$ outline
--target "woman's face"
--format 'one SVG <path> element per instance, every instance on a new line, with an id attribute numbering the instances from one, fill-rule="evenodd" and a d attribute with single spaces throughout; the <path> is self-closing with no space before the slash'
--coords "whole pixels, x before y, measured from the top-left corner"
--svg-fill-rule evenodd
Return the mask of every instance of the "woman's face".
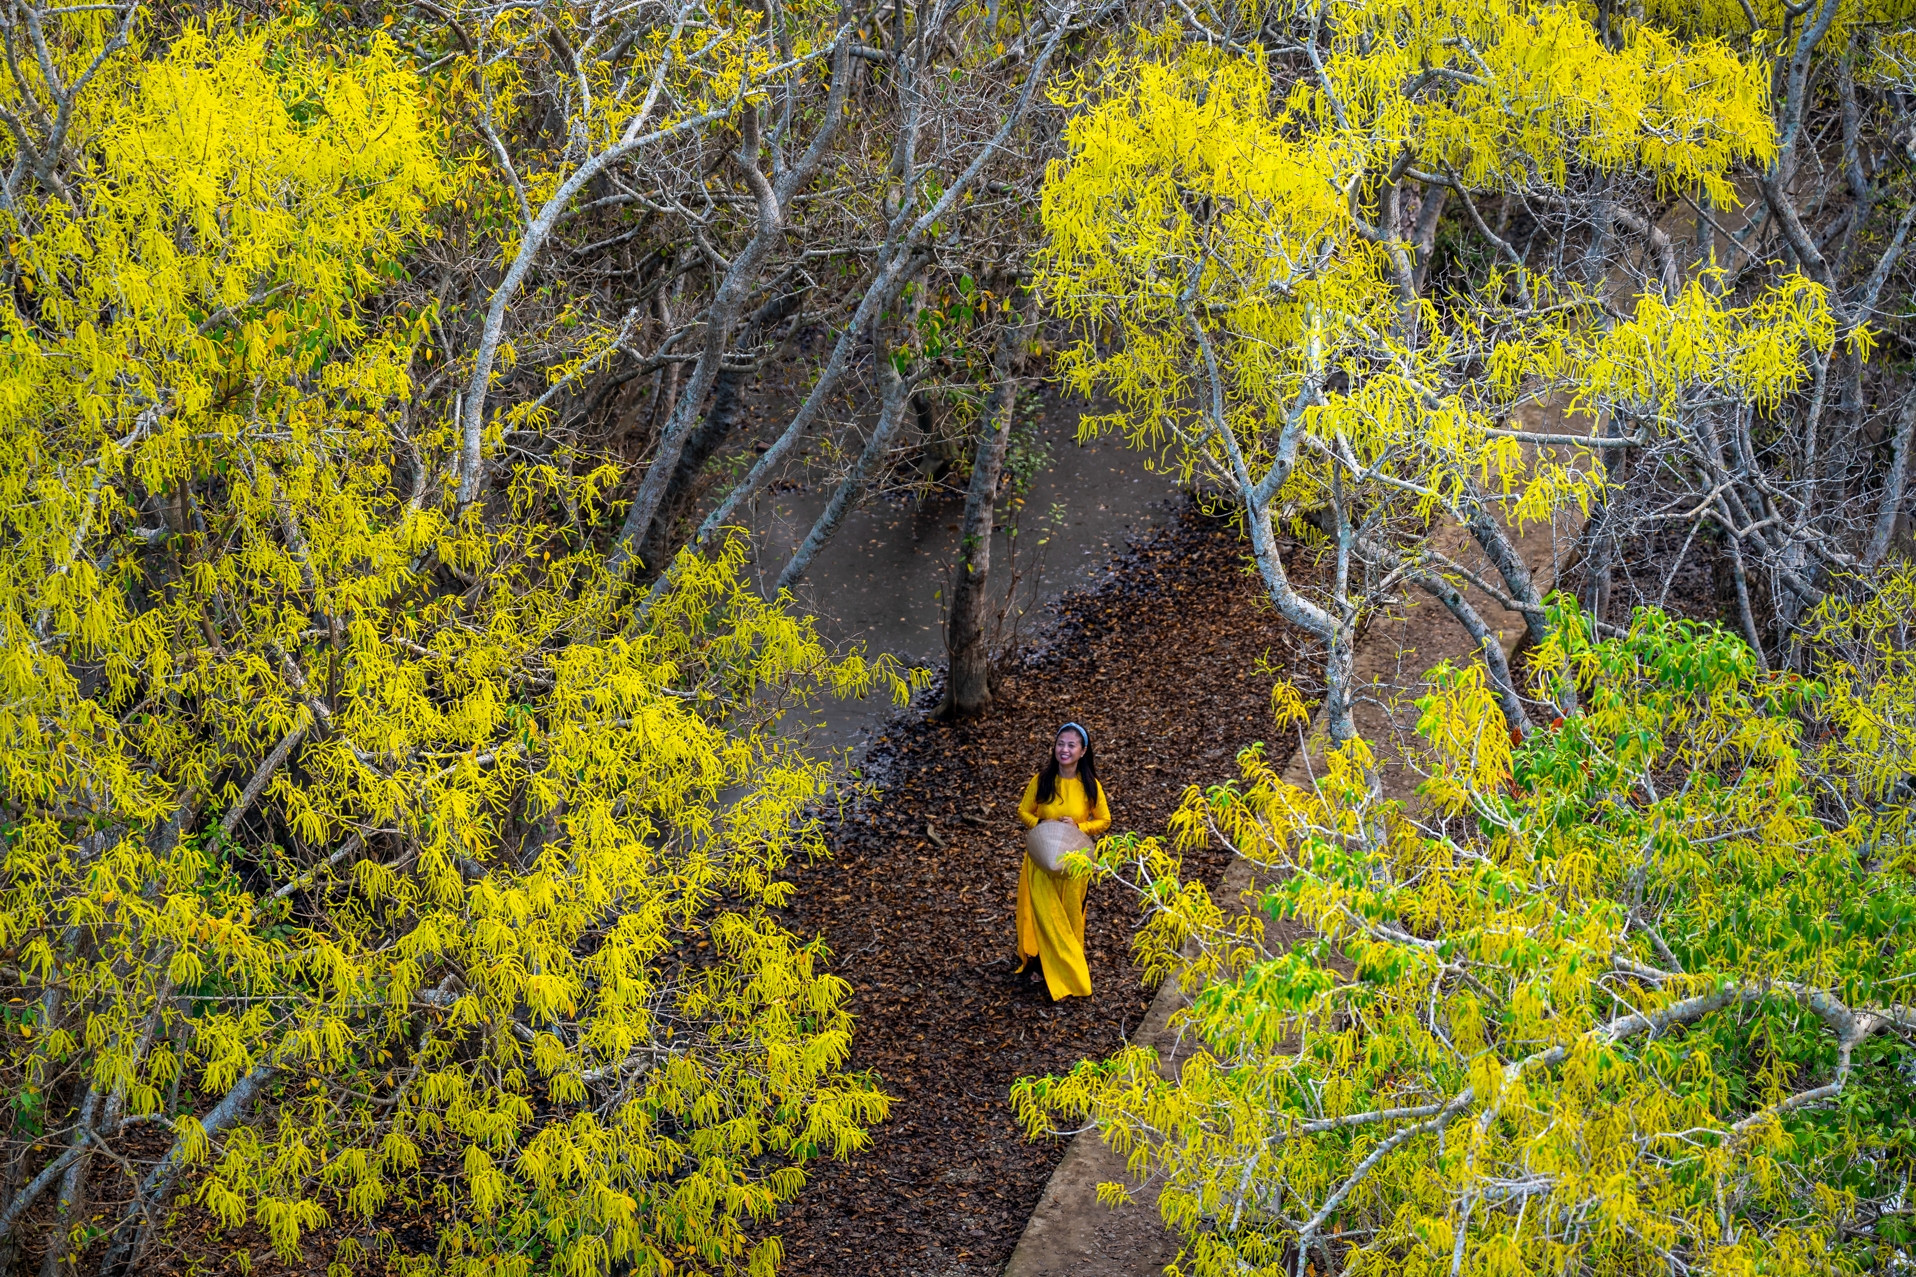
<path id="1" fill-rule="evenodd" d="M 1076 731 L 1069 729 L 1059 732 L 1054 745 L 1054 753 L 1061 770 L 1069 772 L 1074 769 L 1084 750 L 1084 743 Z"/>

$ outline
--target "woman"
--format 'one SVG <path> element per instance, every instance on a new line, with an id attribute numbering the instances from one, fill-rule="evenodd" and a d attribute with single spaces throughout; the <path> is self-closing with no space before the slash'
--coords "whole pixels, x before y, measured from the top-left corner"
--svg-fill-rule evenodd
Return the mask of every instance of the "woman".
<path id="1" fill-rule="evenodd" d="M 1025 855 L 1017 892 L 1016 925 L 1021 974 L 1037 958 L 1052 999 L 1091 995 L 1091 986 L 1084 948 L 1084 902 L 1090 879 L 1051 873 Z M 1028 829 L 1046 820 L 1066 820 L 1094 840 L 1109 828 L 1111 820 L 1105 794 L 1096 777 L 1094 757 L 1086 728 L 1072 721 L 1059 729 L 1049 758 L 1027 785 L 1018 813 Z"/>

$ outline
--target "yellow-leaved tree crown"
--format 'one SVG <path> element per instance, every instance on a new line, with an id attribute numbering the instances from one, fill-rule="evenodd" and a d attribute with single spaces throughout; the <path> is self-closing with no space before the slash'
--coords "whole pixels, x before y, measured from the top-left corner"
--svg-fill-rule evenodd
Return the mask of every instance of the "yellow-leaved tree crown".
<path id="1" fill-rule="evenodd" d="M 747 587 L 741 546 L 688 562 L 639 620 L 581 530 L 602 515 L 612 468 L 546 462 L 512 467 L 488 510 L 463 509 L 429 471 L 410 403 L 436 314 L 397 302 L 392 287 L 458 187 L 417 75 L 382 35 L 342 53 L 295 24 L 208 21 L 159 46 L 80 11 L 49 33 L 45 66 L 14 67 L 10 101 L 71 97 L 60 166 L 40 171 L 30 131 L 0 146 L 15 171 L 4 219 L 10 286 L 0 307 L 0 940 L 12 1004 L 0 1058 L 25 1183 L 0 1214 L 0 1243 L 15 1244 L 36 1204 L 48 1263 L 125 1273 L 166 1243 L 183 1208 L 292 1257 L 322 1228 L 336 1270 L 364 1271 L 408 1210 L 439 1220 L 430 1245 L 386 1258 L 420 1270 L 497 1274 L 771 1270 L 779 1245 L 749 1231 L 800 1188 L 808 1162 L 857 1148 L 888 1105 L 872 1078 L 848 1073 L 848 987 L 823 969 L 824 950 L 778 925 L 788 864 L 821 851 L 816 812 L 828 771 L 776 730 L 795 698 L 906 690 L 892 664 L 830 653 L 810 625 Z M 151 1131 L 159 1148 L 128 1156 L 128 1140 Z"/>

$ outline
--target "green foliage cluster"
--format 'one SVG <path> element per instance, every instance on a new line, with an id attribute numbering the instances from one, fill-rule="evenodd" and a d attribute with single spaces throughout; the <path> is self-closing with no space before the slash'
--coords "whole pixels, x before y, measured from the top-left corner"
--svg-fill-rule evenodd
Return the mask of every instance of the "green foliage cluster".
<path id="1" fill-rule="evenodd" d="M 1904 1200 L 1916 1157 L 1916 1005 L 1916 850 L 1908 839 L 1910 753 L 1858 734 L 1873 712 L 1853 663 L 1834 659 L 1815 677 L 1761 673 L 1747 644 L 1720 629 L 1641 611 L 1624 637 L 1595 639 L 1588 618 L 1565 602 L 1534 662 L 1540 695 L 1577 683 L 1582 709 L 1513 746 L 1479 668 L 1438 667 L 1419 706 L 1424 778 L 1415 805 L 1378 798 L 1363 741 L 1337 751 L 1312 787 L 1287 784 L 1254 749 L 1241 757 L 1242 780 L 1188 793 L 1172 843 L 1111 840 L 1096 867 L 1133 884 L 1149 915 L 1140 955 L 1196 993 L 1181 1022 L 1201 1045 L 1173 1079 L 1160 1075 L 1156 1052 L 1139 1046 L 1057 1078 L 1021 1082 L 1014 1098 L 1030 1127 L 1091 1116 L 1136 1172 L 1162 1175 L 1164 1216 L 1186 1236 L 1185 1272 L 1518 1273 L 1879 1272 L 1913 1239 Z M 1177 849 L 1221 841 L 1253 864 L 1258 884 L 1241 913 L 1178 875 Z M 1884 612 L 1831 606 L 1822 624 L 1903 666 Z"/>

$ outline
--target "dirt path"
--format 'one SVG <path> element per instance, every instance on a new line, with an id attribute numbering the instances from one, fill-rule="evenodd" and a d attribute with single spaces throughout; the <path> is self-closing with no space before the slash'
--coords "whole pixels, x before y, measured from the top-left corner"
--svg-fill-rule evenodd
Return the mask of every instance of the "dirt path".
<path id="1" fill-rule="evenodd" d="M 1240 539 L 1217 521 L 1187 513 L 1117 560 L 1104 584 L 1066 599 L 1048 644 L 1004 685 L 997 714 L 979 724 L 945 728 L 910 714 L 874 745 L 867 767 L 886 780 L 877 805 L 849 817 L 832 833 L 833 862 L 805 873 L 786 923 L 801 933 L 822 932 L 836 955 L 833 967 L 856 987 L 854 1067 L 875 1069 L 897 1102 L 867 1151 L 848 1163 L 819 1166 L 798 1202 L 775 1224 L 786 1248 L 781 1273 L 830 1277 L 996 1274 L 1008 1258 L 1065 1147 L 1063 1141 L 1026 1142 L 1012 1119 L 1006 1095 L 1013 1080 L 1105 1054 L 1137 1028 L 1150 1001 L 1128 959 L 1134 914 L 1109 888 L 1092 892 L 1086 941 L 1096 995 L 1058 1004 L 1013 978 L 1011 911 L 1022 848 L 1015 804 L 1061 721 L 1076 719 L 1091 728 L 1118 829 L 1160 832 L 1188 780 L 1224 772 L 1236 750 L 1259 739 L 1278 747 L 1268 708 L 1273 677 L 1291 675 L 1307 690 L 1316 669 L 1297 635 L 1276 616 L 1245 566 Z M 1192 867 L 1215 882 L 1226 860 L 1214 852 Z"/>

